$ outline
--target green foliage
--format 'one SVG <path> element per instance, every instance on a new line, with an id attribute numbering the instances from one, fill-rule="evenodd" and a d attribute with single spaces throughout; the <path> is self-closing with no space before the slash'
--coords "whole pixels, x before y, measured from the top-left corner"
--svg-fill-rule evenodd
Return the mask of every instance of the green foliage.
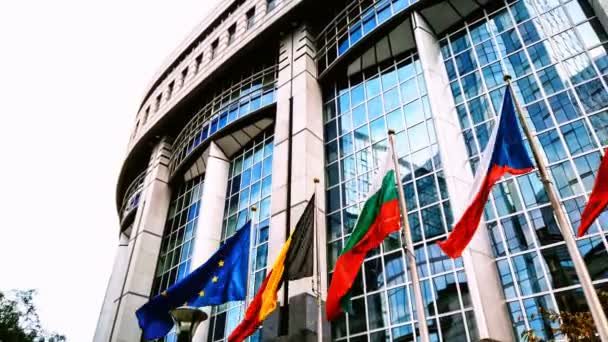
<path id="1" fill-rule="evenodd" d="M 0 342 L 61 342 L 66 341 L 65 336 L 54 333 L 49 333 L 42 329 L 37 311 L 33 301 L 35 294 L 35 290 L 26 290 L 22 291 L 11 291 L 9 297 L 4 293 L 0 292 Z"/>
<path id="2" fill-rule="evenodd" d="M 559 323 L 559 328 L 554 329 L 553 333 L 565 335 L 570 341 L 585 342 L 595 342 L 600 340 L 596 335 L 596 331 L 594 322 L 590 312 L 569 312 L 563 311 L 559 312 L 541 310 L 541 314 L 549 321 Z M 545 340 L 537 336 L 534 330 L 530 329 L 523 332 L 521 337 L 527 342 L 545 342 Z M 608 292 L 602 290 L 598 295 L 604 312 L 608 312 Z"/>

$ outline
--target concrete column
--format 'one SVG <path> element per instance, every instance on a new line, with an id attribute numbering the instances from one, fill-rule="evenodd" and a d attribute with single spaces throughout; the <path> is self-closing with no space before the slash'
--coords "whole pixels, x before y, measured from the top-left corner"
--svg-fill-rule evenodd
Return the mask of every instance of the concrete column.
<path id="1" fill-rule="evenodd" d="M 280 47 L 277 102 L 273 163 L 273 175 L 271 213 L 271 221 L 268 258 L 269 265 L 274 261 L 286 239 L 287 209 L 290 208 L 290 231 L 292 231 L 315 189 L 313 181 L 315 177 L 321 180 L 318 186 L 317 201 L 321 207 L 318 213 L 318 231 L 320 236 L 321 268 L 323 291 L 326 291 L 325 230 L 324 207 L 325 199 L 323 130 L 322 113 L 322 99 L 320 86 L 317 80 L 317 69 L 314 60 L 315 52 L 313 36 L 305 25 L 301 25 L 282 37 Z M 289 283 L 289 298 L 305 293 L 312 294 L 311 277 Z M 306 327 L 307 322 L 302 322 L 302 327 L 316 332 L 316 320 L 311 327 Z M 283 295 L 282 289 L 278 295 L 282 303 Z M 288 157 L 291 144 L 291 159 Z M 289 181 L 288 172 L 292 173 Z M 290 336 L 292 328 L 290 324 Z"/>
<path id="2" fill-rule="evenodd" d="M 205 172 L 205 180 L 201 197 L 201 204 L 194 243 L 191 266 L 191 271 L 204 263 L 216 252 L 219 247 L 222 233 L 222 225 L 226 195 L 227 182 L 229 177 L 229 172 L 230 162 L 218 146 L 212 142 L 209 148 L 209 153 L 205 162 L 206 167 Z M 209 321 L 204 321 L 199 327 L 196 334 L 193 339 L 194 342 L 206 342 L 209 329 Z M 211 311 L 210 306 L 202 309 L 210 316 Z"/>
<path id="3" fill-rule="evenodd" d="M 139 207 L 129 237 L 126 261 L 126 274 L 115 302 L 117 308 L 109 332 L 109 338 L 105 341 L 138 341 L 142 335 L 134 312 L 142 305 L 148 301 L 154 276 L 171 195 L 168 183 L 168 165 L 171 146 L 162 139 L 153 150 L 149 165 L 150 171 L 146 177 Z"/>
<path id="4" fill-rule="evenodd" d="M 446 70 L 438 41 L 422 17 L 417 13 L 413 13 L 412 18 L 415 39 L 428 91 L 429 100 L 433 115 L 440 153 L 454 217 L 458 217 L 466 208 L 474 176 L 467 162 L 468 156 L 459 124 Z M 500 341 L 510 341 L 514 339 L 502 289 L 497 272 L 486 226 L 483 222 L 462 256 L 480 338 L 489 338 Z"/>
<path id="5" fill-rule="evenodd" d="M 129 237 L 125 234 L 121 232 L 118 244 L 114 264 L 105 295 L 93 340 L 95 342 L 104 342 L 108 341 L 112 324 L 116 314 L 117 304 L 115 300 L 120 296 L 122 287 L 125 277 L 126 267 L 128 259 L 128 243 Z"/>
<path id="6" fill-rule="evenodd" d="M 608 0 L 590 0 L 589 2 L 591 5 L 595 14 L 599 20 L 606 31 L 608 31 Z"/>

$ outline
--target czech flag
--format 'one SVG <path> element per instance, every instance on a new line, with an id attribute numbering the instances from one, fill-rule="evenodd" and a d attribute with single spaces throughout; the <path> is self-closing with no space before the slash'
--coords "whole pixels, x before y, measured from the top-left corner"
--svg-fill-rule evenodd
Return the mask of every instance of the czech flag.
<path id="1" fill-rule="evenodd" d="M 578 237 L 583 237 L 591 225 L 602 212 L 608 204 L 608 158 L 606 153 L 607 149 L 603 158 L 591 193 L 588 201 L 581 216 L 581 222 L 578 231 Z"/>
<path id="2" fill-rule="evenodd" d="M 485 204 L 494 185 L 499 180 L 507 173 L 514 175 L 524 174 L 534 169 L 532 162 L 529 157 L 524 145 L 515 111 L 510 85 L 507 85 L 503 101 L 501 114 L 484 151 L 476 173 L 471 194 L 472 199 L 470 204 L 457 222 L 447 240 L 438 243 L 441 249 L 451 258 L 459 257 L 472 238 L 479 225 L 484 209 Z"/>

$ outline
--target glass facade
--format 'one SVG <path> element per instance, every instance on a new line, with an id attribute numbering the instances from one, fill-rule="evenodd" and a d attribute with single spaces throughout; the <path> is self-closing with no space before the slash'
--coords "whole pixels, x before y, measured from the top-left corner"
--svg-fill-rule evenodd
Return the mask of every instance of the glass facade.
<path id="1" fill-rule="evenodd" d="M 585 1 L 521 0 L 497 3 L 496 9 L 483 13 L 441 39 L 441 47 L 471 165 L 474 170 L 487 142 L 504 94 L 503 73 L 512 75 L 516 96 L 529 115 L 528 120 L 542 148 L 563 205 L 573 227 L 578 227 L 587 192 L 591 190 L 601 157 L 600 151 L 608 142 L 608 92 L 606 87 L 608 67 L 606 46 L 607 36 Z M 486 206 L 485 219 L 515 334 L 519 339 L 523 330 L 532 329 L 543 339 L 560 338 L 553 335 L 551 323 L 539 315 L 540 308 L 574 311 L 584 310 L 586 306 L 574 268 L 548 203 L 548 199 L 536 173 L 515 177 L 508 177 L 496 186 Z M 603 214 L 586 236 L 578 240 L 578 245 L 597 288 L 608 288 L 608 256 L 606 236 L 608 215 Z"/>
<path id="2" fill-rule="evenodd" d="M 321 33 L 317 38 L 317 42 L 320 46 L 317 58 L 319 73 L 325 71 L 327 67 L 331 65 L 341 56 L 365 37 L 389 19 L 416 2 L 418 0 L 355 0 L 348 5 Z"/>
<path id="3" fill-rule="evenodd" d="M 387 128 L 395 129 L 399 161 L 409 212 L 408 218 L 413 231 L 414 247 L 423 286 L 423 295 L 432 341 L 476 341 L 478 335 L 462 260 L 446 258 L 435 242 L 445 238 L 452 224 L 452 215 L 423 75 L 417 55 L 403 55 L 323 86 L 325 132 L 327 239 L 328 268 L 330 277 L 337 258 L 354 225 L 358 213 L 365 200 L 378 163 L 387 152 Z M 353 288 L 353 315 L 346 314 L 332 323 L 332 338 L 337 341 L 363 341 L 412 340 L 415 333 L 415 309 L 412 298 L 411 278 L 407 271 L 399 234 L 393 234 L 377 249 L 369 253 Z"/>
<path id="4" fill-rule="evenodd" d="M 125 217 L 132 213 L 135 213 L 134 209 L 138 208 L 140 203 L 142 191 L 146 177 L 149 171 L 146 169 L 137 176 L 131 183 L 125 192 L 120 209 L 120 213 L 121 225 Z"/>
<path id="5" fill-rule="evenodd" d="M 158 295 L 179 280 L 189 273 L 193 244 L 193 239 L 196 235 L 196 226 L 201 204 L 201 197 L 204 180 L 204 176 L 200 176 L 186 182 L 178 188 L 171 201 L 162 241 L 153 288 L 152 296 Z"/>
<path id="6" fill-rule="evenodd" d="M 180 165 L 195 149 L 218 131 L 240 118 L 273 104 L 275 100 L 277 70 L 276 66 L 272 66 L 250 76 L 246 77 L 231 85 L 206 101 L 204 106 L 188 123 L 179 134 L 173 144 L 174 151 L 171 157 L 170 170 L 172 174 Z"/>
<path id="7" fill-rule="evenodd" d="M 201 198 L 204 181 L 204 175 L 203 175 L 186 182 L 177 188 L 172 197 L 169 208 L 160 250 L 152 289 L 151 298 L 159 294 L 181 279 L 189 273 L 192 253 L 197 224 L 201 203 Z M 174 341 L 176 337 L 172 332 L 164 339 L 167 341 Z"/>
<path id="8" fill-rule="evenodd" d="M 380 26 L 418 1 L 414 0 L 355 0 L 319 34 L 318 72 L 333 71 L 321 80 L 324 131 L 327 265 L 329 281 L 339 254 L 350 235 L 377 170 L 388 150 L 387 129 L 395 129 L 397 151 L 423 293 L 424 308 L 414 307 L 411 277 L 406 265 L 399 234 L 393 234 L 367 256 L 353 287 L 352 314 L 344 314 L 330 325 L 333 341 L 414 341 L 417 333 L 416 309 L 425 309 L 432 341 L 478 341 L 479 337 L 462 258 L 451 260 L 436 245 L 453 229 L 453 215 L 421 63 L 415 51 L 395 52 L 393 44 L 379 49 L 380 37 L 366 40 L 365 64 L 358 57 L 337 61 L 369 34 L 380 35 Z M 576 228 L 599 167 L 603 149 L 608 145 L 608 36 L 585 0 L 500 0 L 442 34 L 438 39 L 470 166 L 474 173 L 491 133 L 505 90 L 503 74 L 511 74 L 515 93 L 526 113 L 529 124 L 538 140 L 571 225 Z M 587 310 L 580 285 L 537 172 L 515 177 L 507 176 L 496 185 L 485 208 L 484 221 L 515 337 L 519 339 L 525 330 L 532 329 L 545 340 L 564 338 L 551 330 L 557 325 L 543 318 L 541 309 L 577 311 Z M 222 244 L 251 217 L 253 224 L 248 300 L 252 299 L 267 273 L 274 132 L 274 126 L 257 136 L 231 158 L 221 236 Z M 213 135 L 233 122 L 276 103 L 278 72 L 275 65 L 235 82 L 209 97 L 202 109 L 186 124 L 174 141 L 169 168 L 173 177 L 205 141 L 218 137 Z M 204 175 L 174 186 L 153 283 L 151 297 L 160 293 L 189 273 L 204 180 Z M 608 289 L 608 214 L 604 213 L 577 243 L 597 289 Z M 243 317 L 246 302 L 234 302 L 214 307 L 209 322 L 208 342 L 224 342 Z M 120 207 L 123 218 L 136 211 L 140 204 L 144 177 L 140 175 L 127 190 Z M 250 340 L 261 341 L 259 330 Z M 333 68 L 334 63 L 344 63 L 345 68 Z M 175 341 L 173 332 L 165 340 Z"/>
<path id="9" fill-rule="evenodd" d="M 254 235 L 252 241 L 256 241 L 250 253 L 250 279 L 248 295 L 250 301 L 266 276 L 270 214 L 270 208 L 272 172 L 273 139 L 272 130 L 261 134 L 257 137 L 237 155 L 231 161 L 224 216 L 224 223 L 222 229 L 222 241 L 230 237 L 251 217 L 254 229 Z M 210 323 L 208 342 L 224 341 L 243 318 L 245 306 L 242 302 L 233 302 L 214 307 Z M 254 341 L 260 340 L 257 332 L 249 340 Z M 257 211 L 252 214 L 250 208 L 256 205 Z"/>

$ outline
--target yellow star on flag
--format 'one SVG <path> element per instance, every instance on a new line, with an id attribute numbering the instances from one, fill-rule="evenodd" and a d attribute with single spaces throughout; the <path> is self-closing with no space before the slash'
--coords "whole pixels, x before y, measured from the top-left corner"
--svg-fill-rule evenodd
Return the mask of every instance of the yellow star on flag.
<path id="1" fill-rule="evenodd" d="M 202 297 L 206 294 L 205 293 L 202 289 L 199 293 L 199 296 Z"/>
<path id="2" fill-rule="evenodd" d="M 214 283 L 218 281 L 218 277 L 216 276 L 215 275 L 212 279 L 212 283 L 213 281 Z"/>
<path id="3" fill-rule="evenodd" d="M 167 296 L 167 292 L 165 291 L 164 291 L 160 294 L 163 296 Z"/>
<path id="4" fill-rule="evenodd" d="M 225 266 L 224 265 L 224 261 L 222 260 L 221 260 L 218 262 L 218 266 L 221 267 Z"/>

